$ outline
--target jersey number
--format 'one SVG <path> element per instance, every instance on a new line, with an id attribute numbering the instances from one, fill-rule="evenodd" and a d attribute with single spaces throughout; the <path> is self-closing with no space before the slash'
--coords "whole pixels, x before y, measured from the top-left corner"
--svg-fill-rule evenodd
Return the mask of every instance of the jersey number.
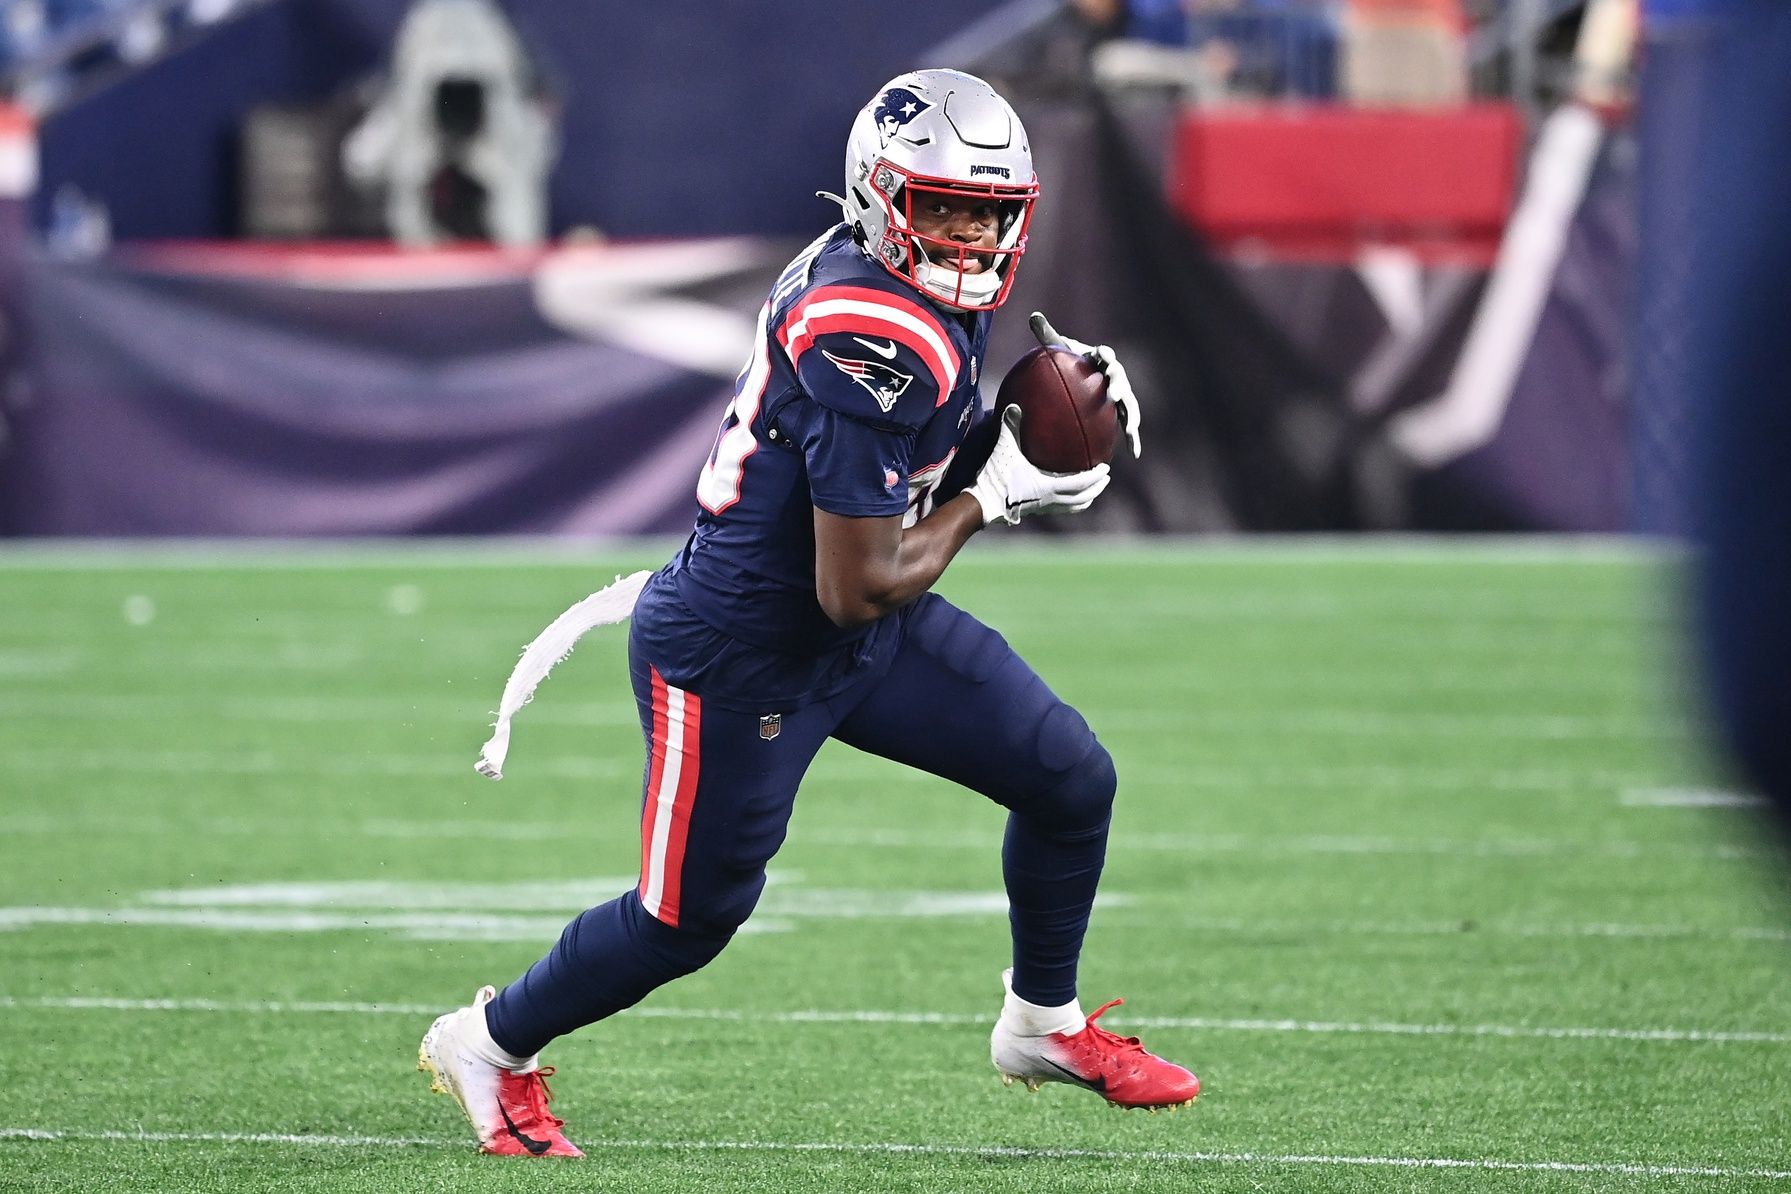
<path id="1" fill-rule="evenodd" d="M 933 497 L 958 452 L 954 447 L 941 462 L 909 474 L 909 506 L 904 516 L 902 525 L 904 529 L 911 527 L 931 513 L 934 507 Z"/>
<path id="2" fill-rule="evenodd" d="M 700 504 L 712 514 L 720 514 L 740 500 L 744 462 L 759 446 L 751 427 L 769 381 L 771 368 L 766 330 L 771 311 L 807 281 L 813 262 L 837 230 L 837 226 L 818 237 L 789 263 L 759 314 L 753 355 L 737 382 L 735 395 L 725 413 L 715 446 L 700 475 L 696 491 Z"/>
<path id="3" fill-rule="evenodd" d="M 759 313 L 752 357 L 737 382 L 736 392 L 725 413 L 715 445 L 699 477 L 696 494 L 700 503 L 711 514 L 719 514 L 739 501 L 745 461 L 759 446 L 752 428 L 771 373 L 766 330 L 770 307 L 768 302 Z"/>

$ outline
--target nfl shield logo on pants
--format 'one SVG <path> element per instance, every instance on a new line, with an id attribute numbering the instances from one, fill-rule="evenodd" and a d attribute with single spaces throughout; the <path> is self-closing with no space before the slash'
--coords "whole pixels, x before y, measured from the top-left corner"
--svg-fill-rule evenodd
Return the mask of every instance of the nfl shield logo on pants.
<path id="1" fill-rule="evenodd" d="M 762 715 L 759 721 L 759 736 L 764 740 L 772 740 L 778 737 L 781 731 L 781 714 Z"/>

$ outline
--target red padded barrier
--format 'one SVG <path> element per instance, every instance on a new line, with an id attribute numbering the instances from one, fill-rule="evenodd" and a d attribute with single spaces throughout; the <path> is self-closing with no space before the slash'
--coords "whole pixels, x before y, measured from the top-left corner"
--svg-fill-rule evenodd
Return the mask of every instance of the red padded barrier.
<path id="1" fill-rule="evenodd" d="M 1430 255 L 1491 256 L 1514 198 L 1523 127 L 1520 113 L 1508 103 L 1479 103 L 1441 110 L 1380 110 L 1333 106 L 1252 108 L 1189 112 L 1176 130 L 1168 178 L 1170 205 L 1191 225 L 1222 246 L 1255 241 L 1270 251 L 1299 256 L 1348 257 L 1363 243 L 1404 244 Z"/>

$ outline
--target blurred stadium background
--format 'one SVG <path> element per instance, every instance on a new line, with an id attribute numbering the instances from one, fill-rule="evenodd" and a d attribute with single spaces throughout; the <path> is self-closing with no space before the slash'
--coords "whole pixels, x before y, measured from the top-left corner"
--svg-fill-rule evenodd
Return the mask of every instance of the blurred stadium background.
<path id="1" fill-rule="evenodd" d="M 1026 119 L 1044 188 L 1029 255 L 991 346 L 986 393 L 1027 345 L 1023 311 L 1120 351 L 1145 406 L 1148 449 L 1089 513 L 974 546 L 945 586 L 1010 636 L 1115 744 L 1132 810 L 1115 847 L 1113 933 L 1095 960 L 1161 1019 L 1153 1040 L 1211 1076 L 1193 1128 L 1161 1131 L 983 1105 L 976 1021 L 1002 924 L 987 899 L 998 820 L 946 790 L 825 755 L 810 788 L 894 792 L 887 806 L 800 812 L 765 932 L 615 1033 L 681 1091 L 680 1049 L 703 1059 L 704 1085 L 669 1099 L 682 1127 L 642 1121 L 568 1063 L 608 1064 L 584 1037 L 564 1050 L 569 1118 L 631 1159 L 641 1189 L 1114 1189 L 1275 1187 L 1536 1189 L 1781 1188 L 1791 1179 L 1784 892 L 1753 811 L 1787 774 L 1791 406 L 1768 356 L 1724 372 L 1726 329 L 1784 323 L 1785 14 L 1761 0 L 905 0 L 899 3 L 483 0 L 0 0 L 0 906 L 0 1189 L 415 1189 L 401 1159 L 295 1177 L 279 1149 L 435 1146 L 433 1188 L 471 1188 L 443 1116 L 390 1086 L 423 1012 L 514 973 L 609 876 L 627 874 L 635 744 L 615 641 L 588 647 L 551 682 L 571 703 L 520 718 L 544 754 L 491 797 L 469 766 L 517 647 L 550 615 L 621 568 L 656 564 L 694 516 L 693 487 L 771 278 L 830 218 L 850 116 L 881 81 L 912 66 L 958 66 L 990 77 Z M 893 1027 L 918 1022 L 954 1037 L 909 1083 Z M 1759 247 L 1776 272 L 1741 290 L 1716 268 Z M 1040 592 L 1107 616 L 1069 639 Z M 527 840 L 541 882 L 519 889 L 507 850 Z M 115 1104 L 65 1076 L 91 1068 L 119 1077 Z M 886 1104 L 833 1066 L 893 1074 Z M 962 822 L 977 859 L 918 828 Z M 876 1023 L 867 1041 L 785 1034 Z M 1720 711 L 1738 755 L 1704 727 Z"/>
<path id="2" fill-rule="evenodd" d="M 920 62 L 948 63 L 990 74 L 1023 107 L 1048 193 L 1015 302 L 1123 351 L 1147 394 L 1154 449 L 1076 531 L 1671 531 L 1677 415 L 1638 408 L 1629 330 L 1640 221 L 1629 65 L 1635 8 L 1555 0 L 1092 0 L 845 7 L 821 20 L 800 0 L 757 5 L 422 5 L 401 45 L 405 0 L 12 1 L 6 9 L 15 193 L 6 206 L 11 376 L 0 526 L 13 535 L 296 535 L 680 532 L 689 520 L 688 476 L 712 439 L 717 399 L 738 369 L 767 274 L 828 220 L 847 120 L 871 82 Z M 1003 320 L 990 367 L 1019 355 L 1024 321 Z"/>

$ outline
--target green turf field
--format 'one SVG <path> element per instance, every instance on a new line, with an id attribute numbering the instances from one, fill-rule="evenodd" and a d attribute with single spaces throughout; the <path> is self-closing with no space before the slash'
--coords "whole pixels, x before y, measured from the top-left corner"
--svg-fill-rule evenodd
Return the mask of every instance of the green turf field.
<path id="1" fill-rule="evenodd" d="M 477 1158 L 459 1112 L 413 1069 L 417 1040 L 433 1015 L 519 973 L 577 910 L 633 883 L 640 746 L 617 630 L 595 632 L 520 715 L 505 781 L 481 781 L 470 767 L 517 650 L 556 612 L 618 571 L 659 562 L 664 545 L 578 554 L 523 547 L 130 552 L 0 549 L 0 1190 L 717 1191 L 1791 1190 L 1791 901 L 1745 811 L 1690 806 L 1740 799 L 1704 763 L 1684 705 L 1669 563 L 1619 551 L 1430 546 L 1073 549 L 976 545 L 941 588 L 999 628 L 1091 722 L 1119 761 L 1121 792 L 1104 889 L 1083 967 L 1085 1006 L 1126 996 L 1107 1021 L 1201 1074 L 1203 1097 L 1178 1115 L 1118 1114 L 1073 1088 L 1003 1089 L 986 1058 L 1006 947 L 997 852 L 1002 815 L 973 795 L 837 747 L 813 769 L 757 921 L 714 965 L 624 1015 L 554 1045 L 556 1107 L 588 1163 Z"/>

